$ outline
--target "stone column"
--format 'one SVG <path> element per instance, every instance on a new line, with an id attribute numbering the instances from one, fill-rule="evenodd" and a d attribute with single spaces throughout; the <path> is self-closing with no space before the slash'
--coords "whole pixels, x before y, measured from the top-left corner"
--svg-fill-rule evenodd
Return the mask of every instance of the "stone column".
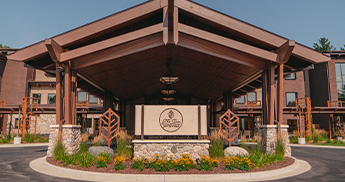
<path id="1" fill-rule="evenodd" d="M 278 135 L 277 134 L 277 125 L 261 125 L 259 131 L 259 135 L 261 138 L 261 143 L 263 151 L 263 152 L 270 153 L 274 153 L 275 151 L 276 143 Z M 280 125 L 280 131 L 281 129 L 280 135 L 281 139 L 282 139 L 285 146 L 285 156 L 291 156 L 291 148 L 289 144 L 288 131 L 288 125 Z"/>
<path id="2" fill-rule="evenodd" d="M 282 139 L 285 146 L 285 156 L 286 156 L 290 157 L 291 155 L 291 147 L 289 142 L 288 127 L 290 126 L 286 125 L 280 125 L 281 132 L 280 133 Z"/>
<path id="3" fill-rule="evenodd" d="M 65 148 L 67 153 L 71 155 L 76 153 L 80 150 L 79 149 L 81 134 L 80 135 L 81 126 L 79 125 L 62 125 L 63 128 L 62 133 L 62 142 Z M 48 157 L 52 157 L 53 155 L 54 148 L 57 142 L 58 138 L 59 129 L 59 125 L 51 125 L 50 127 L 51 129 L 47 154 Z"/>
<path id="4" fill-rule="evenodd" d="M 259 135 L 261 139 L 261 144 L 263 151 L 263 152 L 268 153 L 274 153 L 275 151 L 275 144 L 277 136 L 277 125 L 261 125 L 259 131 Z"/>

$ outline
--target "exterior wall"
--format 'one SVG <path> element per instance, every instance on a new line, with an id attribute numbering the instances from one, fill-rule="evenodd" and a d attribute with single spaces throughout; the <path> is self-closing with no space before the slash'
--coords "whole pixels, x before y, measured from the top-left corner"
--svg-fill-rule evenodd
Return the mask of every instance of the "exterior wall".
<path id="1" fill-rule="evenodd" d="M 300 98 L 304 98 L 305 96 L 305 91 L 304 76 L 303 71 L 299 71 L 301 72 L 296 72 L 296 79 L 294 80 L 288 80 L 284 79 L 283 89 L 284 91 L 284 96 L 283 107 L 287 107 L 286 97 L 286 93 L 289 92 L 297 92 L 297 97 Z M 295 116 L 291 114 L 284 114 L 283 117 L 283 122 L 286 123 L 287 123 L 288 120 L 296 120 L 296 116 Z"/>
<path id="2" fill-rule="evenodd" d="M 49 77 L 45 76 L 45 72 L 41 70 L 34 70 L 36 71 L 35 76 L 35 81 L 50 81 L 55 82 L 56 80 L 56 78 L 54 77 Z"/>
<path id="3" fill-rule="evenodd" d="M 27 88 L 27 77 L 28 69 L 24 67 L 24 63 L 20 62 L 7 61 L 5 69 L 3 74 L 2 81 L 0 100 L 4 100 L 6 103 L 6 105 L 17 105 L 22 104 L 22 99 L 25 97 Z"/>
<path id="4" fill-rule="evenodd" d="M 41 103 L 39 104 L 48 104 L 48 94 L 55 94 L 56 92 L 55 86 L 31 86 L 30 93 L 31 98 L 33 95 L 34 94 L 41 94 Z"/>

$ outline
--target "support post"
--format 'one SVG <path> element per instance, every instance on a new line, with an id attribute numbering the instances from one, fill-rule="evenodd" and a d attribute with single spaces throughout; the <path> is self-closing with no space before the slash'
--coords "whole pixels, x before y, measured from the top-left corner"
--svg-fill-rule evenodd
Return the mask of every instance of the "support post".
<path id="1" fill-rule="evenodd" d="M 263 125 L 266 125 L 267 123 L 267 109 L 268 111 L 267 104 L 267 72 L 265 69 L 262 73 L 262 116 L 263 122 L 262 120 Z"/>
<path id="2" fill-rule="evenodd" d="M 268 72 L 268 119 L 267 124 L 272 125 L 274 125 L 274 91 L 275 72 L 275 68 L 273 64 L 271 63 L 267 66 L 269 67 Z"/>
<path id="3" fill-rule="evenodd" d="M 65 83 L 64 88 L 65 102 L 64 104 L 65 114 L 64 116 L 66 125 L 67 124 L 72 124 L 72 115 L 71 98 L 71 91 L 72 93 L 71 86 L 71 69 L 69 63 L 63 65 L 65 65 L 65 70 L 64 85 Z"/>
<path id="4" fill-rule="evenodd" d="M 141 140 L 144 140 L 144 105 L 142 105 L 141 116 Z"/>
<path id="5" fill-rule="evenodd" d="M 201 112 L 200 103 L 198 106 L 198 140 L 201 140 Z"/>

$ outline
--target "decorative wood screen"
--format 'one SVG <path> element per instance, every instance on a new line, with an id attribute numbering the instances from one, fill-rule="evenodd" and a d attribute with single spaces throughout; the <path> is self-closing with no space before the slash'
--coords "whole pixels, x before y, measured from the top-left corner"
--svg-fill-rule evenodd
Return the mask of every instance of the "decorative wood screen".
<path id="1" fill-rule="evenodd" d="M 110 147 L 110 142 L 116 137 L 120 130 L 120 118 L 110 107 L 105 113 L 101 115 L 100 119 L 99 130 L 99 134 L 106 139 L 108 143 L 108 147 Z"/>
<path id="2" fill-rule="evenodd" d="M 21 121 L 21 125 L 20 125 L 22 137 L 23 140 L 25 136 L 25 132 L 28 133 L 31 126 L 32 122 L 34 122 L 34 139 L 36 135 L 37 116 L 37 113 L 36 114 L 35 111 L 37 112 L 38 111 L 38 98 L 32 97 L 25 97 L 23 100 L 22 112 Z M 34 119 L 31 118 L 34 117 Z"/>
<path id="3" fill-rule="evenodd" d="M 297 98 L 296 101 L 296 110 L 300 112 L 301 116 L 297 115 L 297 121 L 298 137 L 301 137 L 301 133 L 304 138 L 306 134 L 307 135 L 311 138 L 312 138 L 311 121 L 311 102 L 310 98 Z"/>
<path id="4" fill-rule="evenodd" d="M 229 142 L 229 146 L 231 146 L 231 142 L 240 134 L 239 121 L 239 119 L 230 109 L 224 113 L 219 119 L 220 132 L 223 138 Z M 237 132 L 232 134 L 233 131 L 236 131 L 237 128 Z"/>

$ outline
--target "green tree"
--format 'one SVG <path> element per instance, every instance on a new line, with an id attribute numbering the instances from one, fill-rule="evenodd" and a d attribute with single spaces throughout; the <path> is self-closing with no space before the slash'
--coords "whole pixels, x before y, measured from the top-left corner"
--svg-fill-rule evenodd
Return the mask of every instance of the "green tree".
<path id="1" fill-rule="evenodd" d="M 0 44 L 0 48 L 11 48 L 8 46 L 4 45 Z"/>
<path id="2" fill-rule="evenodd" d="M 323 52 L 329 50 L 335 50 L 335 48 L 332 44 L 331 46 L 331 42 L 329 42 L 327 38 L 324 37 L 319 39 L 319 45 L 318 43 L 314 43 L 313 46 L 314 49 L 320 52 Z"/>
<path id="3" fill-rule="evenodd" d="M 342 47 L 339 49 L 344 51 L 345 49 L 345 44 L 344 47 Z"/>

